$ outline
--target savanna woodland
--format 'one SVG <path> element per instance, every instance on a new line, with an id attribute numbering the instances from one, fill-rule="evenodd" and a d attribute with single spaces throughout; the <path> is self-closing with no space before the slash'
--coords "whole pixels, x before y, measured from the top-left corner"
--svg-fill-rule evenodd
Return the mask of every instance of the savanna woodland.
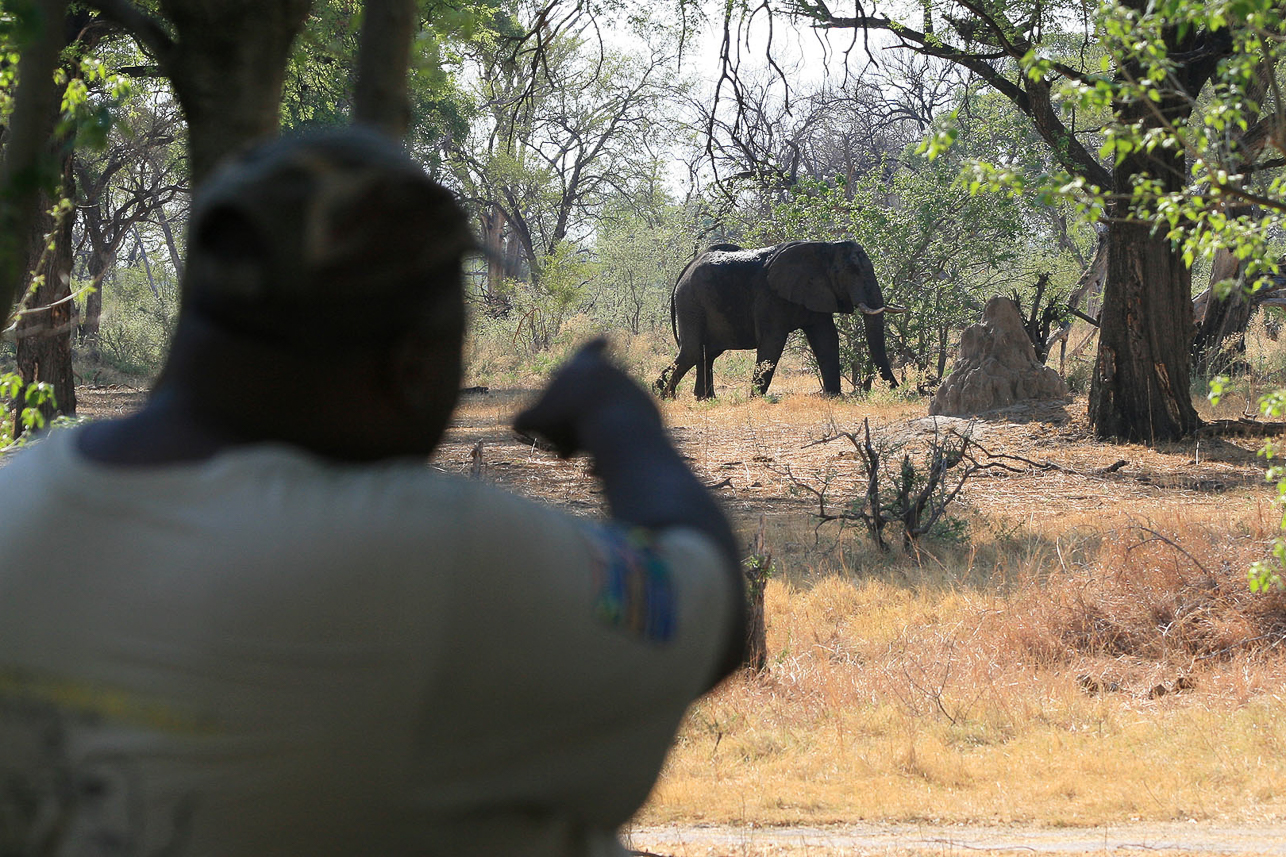
<path id="1" fill-rule="evenodd" d="M 510 433 L 509 416 L 576 345 L 606 331 L 618 360 L 650 387 L 678 351 L 671 297 L 685 267 L 709 246 L 760 248 L 796 241 L 857 242 L 887 306 L 834 306 L 841 394 L 823 395 L 824 360 L 813 330 L 790 334 L 770 393 L 752 396 L 753 342 L 718 358 L 709 399 L 685 377 L 674 400 L 658 400 L 675 443 L 733 516 L 745 549 L 753 622 L 748 668 L 693 706 L 661 781 L 630 836 L 648 853 L 861 853 L 861 843 L 793 845 L 762 832 L 872 822 L 988 826 L 1140 828 L 1140 841 L 1228 845 L 1234 828 L 1265 831 L 1234 850 L 1272 852 L 1286 823 L 1286 544 L 1279 541 L 1286 476 L 1273 457 L 1286 399 L 1286 231 L 1286 9 L 1274 0 L 847 0 L 733 0 L 713 5 L 690 0 L 2 0 L 0 18 L 0 302 L 7 317 L 0 353 L 4 445 L 21 445 L 47 426 L 135 409 L 159 370 L 175 320 L 189 200 L 224 155 L 260 138 L 311 128 L 366 122 L 394 136 L 469 208 L 482 249 L 468 270 L 467 390 L 433 467 L 499 483 L 591 516 L 602 510 L 592 474 Z M 1058 394 L 948 413 L 935 404 L 980 341 L 984 376 L 999 359 L 982 313 L 1004 303 L 1033 372 L 1057 373 Z M 362 420 L 361 391 L 335 390 L 335 420 Z M 887 354 L 873 353 L 872 316 Z M 48 521 L 48 539 L 76 538 Z"/>

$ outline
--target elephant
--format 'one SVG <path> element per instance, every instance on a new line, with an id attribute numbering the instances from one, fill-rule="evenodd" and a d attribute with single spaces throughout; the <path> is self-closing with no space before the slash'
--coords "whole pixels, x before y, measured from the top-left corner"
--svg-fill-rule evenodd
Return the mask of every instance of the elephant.
<path id="1" fill-rule="evenodd" d="M 752 392 L 765 395 L 790 332 L 802 328 L 820 367 L 825 394 L 840 394 L 839 340 L 833 313 L 863 312 L 868 351 L 882 378 L 894 389 L 897 385 L 886 351 L 883 313 L 906 311 L 901 307 L 886 306 L 869 257 L 860 245 L 852 241 L 818 242 L 790 242 L 758 249 L 744 249 L 734 244 L 714 244 L 689 263 L 679 277 L 671 297 L 671 322 L 679 354 L 655 383 L 661 397 L 674 397 L 676 385 L 691 367 L 697 366 L 696 398 L 713 398 L 712 362 L 726 350 L 757 349 L 757 363 Z"/>

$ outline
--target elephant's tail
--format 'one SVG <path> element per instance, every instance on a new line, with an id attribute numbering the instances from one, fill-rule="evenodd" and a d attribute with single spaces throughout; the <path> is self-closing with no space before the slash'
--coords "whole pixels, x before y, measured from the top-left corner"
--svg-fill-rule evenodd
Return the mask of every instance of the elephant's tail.
<path id="1" fill-rule="evenodd" d="M 672 333 L 676 346 L 679 342 L 677 331 L 676 308 L 676 299 L 677 283 L 676 288 L 672 290 L 670 305 L 670 310 Z"/>

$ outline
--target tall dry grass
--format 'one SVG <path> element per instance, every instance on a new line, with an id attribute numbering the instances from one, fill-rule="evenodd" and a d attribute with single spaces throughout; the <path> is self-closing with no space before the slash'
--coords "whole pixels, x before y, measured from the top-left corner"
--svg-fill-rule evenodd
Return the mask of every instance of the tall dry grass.
<path id="1" fill-rule="evenodd" d="M 763 676 L 740 675 L 694 706 L 662 779 L 641 820 L 788 824 L 856 821 L 1029 822 L 1076 825 L 1178 819 L 1247 821 L 1286 814 L 1286 658 L 1280 648 L 1286 626 L 1286 596 L 1255 597 L 1246 592 L 1244 566 L 1262 553 L 1264 533 L 1239 526 L 1216 532 L 1205 522 L 1175 522 L 1167 528 L 1139 527 L 1104 534 L 1098 546 L 1066 545 L 1085 561 L 1059 564 L 1057 538 L 1050 553 L 1028 549 L 1009 558 L 1008 586 L 964 587 L 947 567 L 936 582 L 905 583 L 844 573 L 816 573 L 808 583 L 774 580 L 767 593 L 771 666 Z"/>

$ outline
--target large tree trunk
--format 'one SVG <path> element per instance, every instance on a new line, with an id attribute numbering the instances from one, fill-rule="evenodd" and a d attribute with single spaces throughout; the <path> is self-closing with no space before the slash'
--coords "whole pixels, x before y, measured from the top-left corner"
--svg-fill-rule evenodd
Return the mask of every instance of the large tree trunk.
<path id="1" fill-rule="evenodd" d="M 67 0 L 40 0 L 32 9 L 39 25 L 32 42 L 24 47 L 18 66 L 18 83 L 10 116 L 0 169 L 0 320 L 7 319 L 12 307 L 23 291 L 30 265 L 28 240 L 40 226 L 41 185 L 42 161 L 49 156 L 47 146 L 58 117 L 61 88 L 54 82 L 54 72 L 67 37 L 65 25 Z"/>
<path id="2" fill-rule="evenodd" d="M 221 0 L 207 3 L 194 0 L 162 0 L 161 9 L 175 29 L 178 45 L 170 44 L 158 58 L 173 84 L 187 120 L 191 177 L 194 188 L 204 181 L 223 157 L 255 141 L 278 134 L 281 93 L 289 50 L 306 17 L 312 0 Z"/>
<path id="3" fill-rule="evenodd" d="M 505 293 L 503 286 L 507 272 L 507 243 L 504 236 L 507 218 L 501 205 L 492 203 L 481 210 L 479 218 L 479 230 L 482 246 L 486 255 L 487 270 L 481 297 L 487 314 L 492 317 L 506 317 L 512 308 L 512 298 Z"/>
<path id="4" fill-rule="evenodd" d="M 1200 423 L 1190 396 L 1190 347 L 1194 333 L 1190 272 L 1168 240 L 1141 224 L 1114 222 L 1109 229 L 1108 260 L 1098 357 L 1091 385 L 1089 411 L 1097 436 L 1150 444 L 1180 439 L 1195 430 Z"/>
<path id="5" fill-rule="evenodd" d="M 54 403 L 42 403 L 39 409 L 47 422 L 60 414 L 73 415 L 77 409 L 71 354 L 72 335 L 75 325 L 75 306 L 71 298 L 70 279 L 73 261 L 72 234 L 76 210 L 73 205 L 58 224 L 48 213 L 44 215 L 45 234 L 56 229 L 52 249 L 43 253 L 43 235 L 33 235 L 32 258 L 40 264 L 33 266 L 32 274 L 43 280 L 23 301 L 25 309 L 18 319 L 15 332 L 17 368 L 26 387 L 38 382 L 49 384 L 54 392 Z M 70 161 L 67 157 L 64 172 L 64 194 L 71 199 L 74 193 Z M 14 399 L 13 408 L 17 415 L 27 406 L 28 395 L 24 394 Z M 20 420 L 15 422 L 15 435 L 20 434 L 23 427 Z M 44 205 L 46 212 L 53 203 L 45 198 Z"/>
<path id="6" fill-rule="evenodd" d="M 1184 153 L 1158 147 L 1152 152 L 1134 151 L 1118 162 L 1113 172 L 1112 187 L 1115 197 L 1108 226 L 1106 276 L 1097 360 L 1090 390 L 1089 416 L 1098 437 L 1153 444 L 1188 437 L 1200 424 L 1190 393 L 1191 349 L 1194 333 L 1190 270 L 1183 261 L 1178 247 L 1129 209 L 1137 177 L 1147 176 L 1157 182 L 1162 193 L 1181 192 L 1188 180 Z M 1197 34 L 1189 30 L 1184 35 L 1169 27 L 1164 35 L 1172 55 L 1193 52 L 1192 62 L 1176 67 L 1174 78 L 1184 91 L 1168 91 L 1158 100 L 1123 101 L 1114 106 L 1118 121 L 1143 132 L 1188 118 L 1194 100 L 1220 58 L 1219 45 L 1205 45 L 1209 50 L 1195 51 Z M 1120 75 L 1139 80 L 1143 75 L 1136 61 L 1124 63 Z M 1144 0 L 1129 0 L 1125 5 L 1141 9 Z"/>
<path id="7" fill-rule="evenodd" d="M 12 123 L 14 138 L 6 149 L 5 193 L 16 189 L 18 198 L 34 193 L 35 216 L 24 229 L 6 217 L 0 229 L 14 229 L 10 241 L 26 243 L 25 251 L 13 255 L 23 260 L 19 295 L 0 294 L 5 317 L 17 295 L 24 310 L 15 323 L 15 363 L 25 389 L 9 404 L 15 417 L 14 436 L 23 433 L 22 411 L 37 406 L 46 423 L 61 414 L 75 415 L 76 401 L 71 347 L 75 326 L 75 305 L 71 298 L 71 277 L 74 259 L 72 236 L 77 210 L 73 204 L 61 216 L 61 222 L 49 213 L 58 199 L 76 199 L 71 138 L 53 136 L 68 78 L 80 75 L 77 67 L 62 66 L 64 76 L 34 102 L 46 113 L 43 122 L 34 122 L 24 135 L 43 130 L 43 137 L 20 137 L 17 130 L 18 103 Z M 54 70 L 44 65 L 46 50 L 55 47 L 54 61 L 61 57 L 60 47 L 74 41 L 79 50 L 90 54 L 104 32 L 93 25 L 93 15 L 81 8 L 68 9 L 68 3 L 44 2 L 38 8 L 45 16 L 46 32 L 25 50 L 19 74 L 45 74 L 52 83 Z M 28 159 L 26 174 L 10 172 L 9 156 L 18 150 L 15 166 Z M 46 384 L 53 393 L 52 400 L 35 395 L 35 384 Z M 55 181 L 44 181 L 37 166 L 43 159 Z M 27 65 L 28 55 L 41 55 L 40 62 Z M 37 155 L 21 154 L 21 149 L 36 146 Z M 8 282 L 0 284 L 2 293 Z"/>

